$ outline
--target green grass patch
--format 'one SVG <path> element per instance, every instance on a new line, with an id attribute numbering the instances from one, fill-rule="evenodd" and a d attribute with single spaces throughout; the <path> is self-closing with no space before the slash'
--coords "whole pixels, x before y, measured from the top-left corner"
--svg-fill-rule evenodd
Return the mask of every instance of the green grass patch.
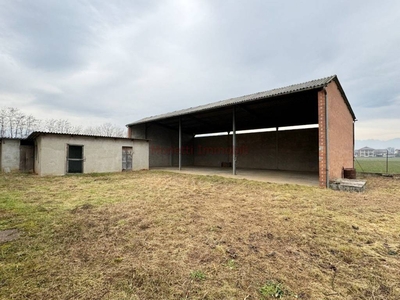
<path id="1" fill-rule="evenodd" d="M 357 157 L 359 158 L 355 158 L 355 165 L 357 172 L 380 173 L 396 174 L 400 174 L 400 157 L 388 158 L 387 162 L 386 158 L 379 158 L 375 157 L 367 158 Z"/>

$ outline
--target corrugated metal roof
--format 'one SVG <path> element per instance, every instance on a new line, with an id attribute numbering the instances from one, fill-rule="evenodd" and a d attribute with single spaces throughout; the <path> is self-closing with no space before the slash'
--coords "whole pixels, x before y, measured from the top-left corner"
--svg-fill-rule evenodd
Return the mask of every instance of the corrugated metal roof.
<path id="1" fill-rule="evenodd" d="M 331 76 L 327 77 L 310 81 L 304 83 L 296 84 L 280 88 L 262 92 L 252 94 L 220 101 L 204 105 L 193 107 L 159 115 L 148 117 L 129 124 L 127 126 L 145 123 L 168 118 L 175 117 L 198 112 L 215 109 L 217 108 L 234 105 L 253 101 L 261 99 L 270 98 L 282 95 L 294 93 L 323 87 L 330 82 L 335 79 L 339 84 L 339 88 L 341 88 L 340 84 L 337 79 L 336 74 Z M 354 115 L 350 107 L 349 108 L 354 117 Z"/>
<path id="2" fill-rule="evenodd" d="M 70 133 L 53 132 L 41 131 L 35 131 L 31 133 L 26 139 L 34 139 L 41 135 L 51 134 L 51 135 L 70 136 L 88 137 L 101 138 L 118 139 L 131 140 L 145 140 L 143 139 L 135 139 L 123 137 L 118 137 L 99 135 L 82 134 Z"/>

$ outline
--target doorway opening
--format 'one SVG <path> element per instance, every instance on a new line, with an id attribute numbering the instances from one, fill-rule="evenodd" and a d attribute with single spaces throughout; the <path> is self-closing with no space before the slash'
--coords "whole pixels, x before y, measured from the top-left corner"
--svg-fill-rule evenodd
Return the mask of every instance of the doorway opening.
<path id="1" fill-rule="evenodd" d="M 68 145 L 67 158 L 67 173 L 83 173 L 83 164 L 84 160 L 83 151 L 83 146 L 79 145 Z"/>
<path id="2" fill-rule="evenodd" d="M 123 171 L 127 171 L 132 170 L 132 157 L 133 151 L 132 147 L 122 147 L 122 169 Z"/>

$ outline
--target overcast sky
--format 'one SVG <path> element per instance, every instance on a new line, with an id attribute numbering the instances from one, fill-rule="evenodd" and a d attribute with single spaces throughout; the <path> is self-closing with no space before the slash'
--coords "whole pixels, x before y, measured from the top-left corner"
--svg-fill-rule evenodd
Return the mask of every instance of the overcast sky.
<path id="1" fill-rule="evenodd" d="M 96 1 L 0 0 L 0 107 L 12 106 L 40 118 L 67 118 L 75 125 L 94 125 L 110 122 L 121 126 L 145 117 L 298 83 L 337 74 L 357 117 L 356 139 L 388 139 L 400 137 L 400 0 L 377 1 L 273 0 L 100 0 Z"/>

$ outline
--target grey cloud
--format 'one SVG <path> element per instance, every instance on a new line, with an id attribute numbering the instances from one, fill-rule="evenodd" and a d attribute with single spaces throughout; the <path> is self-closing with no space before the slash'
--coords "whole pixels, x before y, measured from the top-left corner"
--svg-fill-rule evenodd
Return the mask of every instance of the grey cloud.
<path id="1" fill-rule="evenodd" d="M 0 74 L 0 93 L 30 94 L 34 105 L 45 110 L 64 110 L 67 115 L 113 119 L 113 123 L 124 124 L 143 117 L 305 81 L 337 73 L 359 120 L 391 116 L 400 109 L 398 98 L 400 91 L 397 84 L 400 73 L 398 54 L 400 50 L 400 34 L 395 26 L 400 16 L 400 4 L 392 0 L 379 3 L 374 1 L 263 1 L 259 0 L 241 1 L 188 1 L 49 1 L 39 0 L 34 2 L 12 1 L 0 5 L 0 49 L 4 54 L 0 59 L 0 67 L 9 74 Z"/>
<path id="2" fill-rule="evenodd" d="M 9 33 L 20 41 L 12 48 L 14 56 L 33 68 L 57 72 L 67 70 L 71 71 L 76 68 L 80 68 L 85 65 L 87 59 L 86 52 L 95 47 L 99 47 L 108 41 L 102 39 L 99 30 L 104 29 L 104 24 L 118 24 L 130 18 L 138 17 L 143 8 L 148 7 L 151 2 L 137 1 L 134 9 L 124 9 L 130 2 L 120 1 L 120 7 L 103 2 L 98 1 L 96 7 L 96 2 L 80 1 L 58 1 L 36 0 L 34 1 L 14 1 L 6 7 L 1 16 L 8 27 Z"/>
<path id="3" fill-rule="evenodd" d="M 42 1 L 19 2 L 16 1 L 10 9 L 2 14 L 3 21 L 8 23 L 10 31 L 19 41 L 13 48 L 13 53 L 14 57 L 30 66 L 28 67 L 60 72 L 65 69 L 73 68 L 84 62 L 79 53 L 80 49 L 86 45 L 90 45 L 90 30 L 85 24 L 84 17 L 78 7 L 69 2 Z"/>

